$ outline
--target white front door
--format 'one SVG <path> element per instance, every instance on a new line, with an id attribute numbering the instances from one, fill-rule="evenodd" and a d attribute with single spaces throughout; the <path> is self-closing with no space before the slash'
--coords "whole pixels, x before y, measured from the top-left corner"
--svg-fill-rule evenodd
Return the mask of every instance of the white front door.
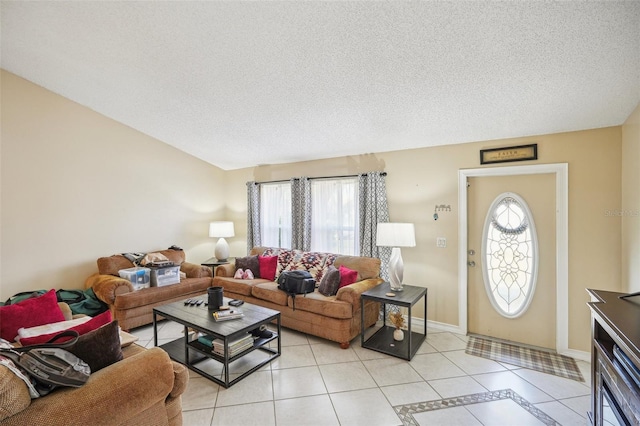
<path id="1" fill-rule="evenodd" d="M 511 176 L 488 176 L 468 178 L 467 203 L 468 293 L 468 332 L 475 334 L 484 335 L 534 346 L 556 349 L 556 274 L 556 174 L 551 173 Z M 501 239 L 494 236 L 490 246 L 497 247 L 493 255 L 493 261 L 482 254 L 483 240 L 488 237 L 484 232 L 490 208 L 496 199 L 504 193 L 517 194 L 516 198 L 523 200 L 530 210 L 537 235 L 537 259 L 533 259 L 532 249 L 521 243 L 514 249 L 512 236 L 507 229 L 503 229 L 505 238 Z M 515 316 L 502 312 L 495 300 L 510 301 L 522 289 L 514 282 L 516 274 L 522 277 L 533 275 L 534 262 L 537 262 L 537 278 L 527 309 Z M 490 273 L 483 274 L 483 268 L 493 268 Z M 504 250 L 499 247 L 504 243 Z M 521 258 L 530 256 L 529 260 Z M 491 297 L 497 298 L 492 302 Z"/>

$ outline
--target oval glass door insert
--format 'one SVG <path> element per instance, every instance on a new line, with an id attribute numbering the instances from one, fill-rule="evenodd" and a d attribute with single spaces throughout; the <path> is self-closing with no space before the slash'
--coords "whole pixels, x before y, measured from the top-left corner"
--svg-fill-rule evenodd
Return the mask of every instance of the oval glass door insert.
<path id="1" fill-rule="evenodd" d="M 482 244 L 482 265 L 485 288 L 492 305 L 502 316 L 509 318 L 515 318 L 523 314 L 529 306 L 533 297 L 536 285 L 538 265 L 538 248 L 536 232 L 532 214 L 526 202 L 517 194 L 508 192 L 500 195 L 495 199 L 488 211 L 484 226 Z"/>

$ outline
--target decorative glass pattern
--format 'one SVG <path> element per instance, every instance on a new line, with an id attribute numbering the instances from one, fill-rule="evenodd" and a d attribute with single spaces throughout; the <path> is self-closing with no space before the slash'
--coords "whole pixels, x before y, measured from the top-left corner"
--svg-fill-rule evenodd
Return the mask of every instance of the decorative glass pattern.
<path id="1" fill-rule="evenodd" d="M 486 290 L 493 307 L 502 315 L 509 318 L 515 318 L 523 314 L 527 309 L 533 297 L 536 283 L 538 264 L 537 237 L 532 215 L 525 201 L 515 193 L 504 193 L 497 197 L 490 207 L 484 227 L 482 252 L 484 281 Z"/>

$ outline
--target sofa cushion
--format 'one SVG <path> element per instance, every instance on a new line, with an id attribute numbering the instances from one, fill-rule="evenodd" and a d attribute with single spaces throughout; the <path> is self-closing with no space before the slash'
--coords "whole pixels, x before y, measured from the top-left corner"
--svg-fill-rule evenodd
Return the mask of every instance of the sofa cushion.
<path id="1" fill-rule="evenodd" d="M 340 319 L 350 319 L 353 315 L 353 311 L 352 304 L 343 301 L 337 300 L 335 296 L 325 296 L 316 291 L 315 292 L 302 295 L 297 295 L 295 298 L 295 310 L 301 310 L 329 317 Z M 292 299 L 289 299 L 288 306 L 292 309 L 294 304 Z"/>
<path id="2" fill-rule="evenodd" d="M 247 280 L 223 277 L 215 277 L 213 282 L 214 286 L 220 286 L 224 287 L 224 293 L 228 292 L 242 295 L 246 296 L 250 296 L 252 288 L 255 285 L 264 283 L 270 281 L 260 278 L 251 280 Z"/>
<path id="3" fill-rule="evenodd" d="M 119 276 L 118 272 L 119 270 L 134 267 L 133 263 L 119 253 L 108 257 L 102 257 L 97 260 L 98 273 L 102 275 L 110 275 Z M 159 253 L 165 256 L 168 260 L 172 261 L 176 265 L 181 265 L 185 260 L 185 253 L 181 250 L 162 250 L 154 252 Z"/>
<path id="4" fill-rule="evenodd" d="M 260 278 L 266 279 L 270 281 L 274 281 L 276 274 L 278 256 L 259 256 L 259 260 Z"/>
<path id="5" fill-rule="evenodd" d="M 368 257 L 348 256 L 338 256 L 333 264 L 337 268 L 344 266 L 350 269 L 358 271 L 359 279 L 363 280 L 371 278 L 376 278 L 379 276 L 380 268 L 380 259 Z"/>
<path id="6" fill-rule="evenodd" d="M 249 256 L 238 258 L 236 258 L 235 263 L 236 269 L 250 270 L 255 278 L 261 278 L 260 271 L 260 265 L 257 254 L 254 256 Z"/>
<path id="7" fill-rule="evenodd" d="M 325 296 L 332 296 L 336 294 L 338 290 L 340 283 L 340 278 L 341 278 L 339 270 L 332 265 L 328 269 L 324 274 L 319 284 L 318 291 Z"/>
<path id="8" fill-rule="evenodd" d="M 137 308 L 168 300 L 188 294 L 200 291 L 204 294 L 209 286 L 211 286 L 211 277 L 205 277 L 203 278 L 196 278 L 184 280 L 178 284 L 169 285 L 160 287 L 145 288 L 137 291 L 120 294 L 116 297 L 112 307 L 118 310 L 124 310 Z M 121 325 L 125 329 L 129 329 L 125 326 Z"/>
<path id="9" fill-rule="evenodd" d="M 38 297 L 30 298 L 14 304 L 0 307 L 0 337 L 10 342 L 14 341 L 18 334 L 18 329 L 23 327 L 27 328 L 65 320 L 64 315 L 58 305 L 56 291 L 53 289 Z"/>
<path id="10" fill-rule="evenodd" d="M 275 304 L 283 306 L 287 306 L 288 294 L 282 290 L 278 289 L 278 284 L 274 282 L 264 282 L 254 285 L 251 289 L 251 295 L 255 298 L 271 302 Z"/>

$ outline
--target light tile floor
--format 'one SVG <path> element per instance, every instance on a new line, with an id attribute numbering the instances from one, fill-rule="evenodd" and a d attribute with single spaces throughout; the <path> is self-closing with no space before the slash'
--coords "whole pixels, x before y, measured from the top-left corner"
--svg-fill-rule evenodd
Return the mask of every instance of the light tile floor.
<path id="1" fill-rule="evenodd" d="M 359 337 L 353 340 L 350 348 L 343 350 L 335 343 L 283 328 L 282 333 L 282 356 L 234 385 L 226 389 L 191 371 L 189 385 L 182 399 L 184 426 L 217 425 L 297 425 L 473 425 L 588 425 L 590 382 L 589 363 L 577 361 L 586 382 L 582 383 L 465 354 L 467 337 L 430 328 L 427 339 L 410 362 L 362 348 Z M 175 322 L 165 321 L 159 323 L 159 345 L 182 336 L 183 327 Z M 153 347 L 153 327 L 148 325 L 131 331 L 139 338 L 138 345 Z M 251 360 L 263 356 L 261 351 L 255 351 L 233 364 L 231 371 L 234 375 L 249 368 Z M 213 374 L 221 374 L 220 364 L 208 360 L 205 368 Z"/>

